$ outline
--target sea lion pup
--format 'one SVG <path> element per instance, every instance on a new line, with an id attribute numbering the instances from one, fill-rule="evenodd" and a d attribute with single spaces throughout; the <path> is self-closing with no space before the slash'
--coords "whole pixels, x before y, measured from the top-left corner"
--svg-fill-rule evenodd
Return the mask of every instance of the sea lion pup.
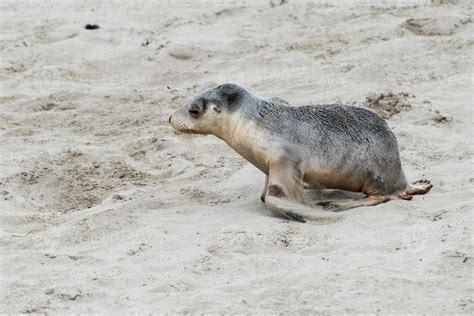
<path id="1" fill-rule="evenodd" d="M 261 199 L 275 215 L 302 222 L 308 219 L 319 220 L 331 220 L 340 217 L 337 213 L 309 207 L 302 204 L 305 186 L 343 190 L 365 193 L 366 197 L 360 200 L 351 200 L 340 203 L 324 203 L 320 205 L 339 211 L 362 206 L 372 206 L 398 198 L 409 200 L 415 194 L 423 194 L 429 191 L 432 186 L 429 181 L 423 180 L 408 184 L 401 166 L 396 138 L 384 120 L 375 113 L 359 107 L 342 105 L 326 105 L 291 107 L 287 102 L 277 98 L 261 98 L 235 84 L 224 84 L 205 91 L 191 99 L 168 119 L 171 124 L 179 133 L 212 134 L 223 140 L 239 154 L 267 175 Z"/>

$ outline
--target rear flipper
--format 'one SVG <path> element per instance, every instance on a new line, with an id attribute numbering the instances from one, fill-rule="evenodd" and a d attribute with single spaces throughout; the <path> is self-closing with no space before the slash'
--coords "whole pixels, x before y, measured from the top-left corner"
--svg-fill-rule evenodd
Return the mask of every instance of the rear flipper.
<path id="1" fill-rule="evenodd" d="M 430 182 L 429 180 L 419 180 L 412 183 L 414 184 L 409 184 L 407 188 L 404 193 L 411 195 L 424 194 L 428 192 L 433 186 Z"/>
<path id="2" fill-rule="evenodd" d="M 369 206 L 373 206 L 390 201 L 399 197 L 395 196 L 389 195 L 372 195 L 365 198 L 366 199 L 357 200 L 353 200 L 345 202 L 322 202 L 317 204 L 321 206 L 325 209 L 330 210 L 334 212 L 339 212 L 358 207 Z"/>
<path id="3" fill-rule="evenodd" d="M 328 210 L 335 212 L 344 211 L 353 208 L 365 206 L 373 206 L 390 201 L 391 200 L 398 199 L 408 200 L 412 199 L 412 195 L 419 194 L 424 194 L 428 192 L 433 186 L 428 180 L 420 180 L 409 185 L 405 191 L 398 195 L 368 195 L 365 199 L 359 200 L 355 200 L 344 202 L 321 202 L 317 204 Z"/>

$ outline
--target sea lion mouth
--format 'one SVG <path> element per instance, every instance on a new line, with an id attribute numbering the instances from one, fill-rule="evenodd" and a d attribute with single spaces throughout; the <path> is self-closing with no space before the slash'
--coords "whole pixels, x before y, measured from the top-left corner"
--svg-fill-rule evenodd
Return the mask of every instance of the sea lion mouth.
<path id="1" fill-rule="evenodd" d="M 192 134 L 194 133 L 190 130 L 182 129 L 174 129 L 173 131 L 175 135 L 191 134 Z"/>
<path id="2" fill-rule="evenodd" d="M 173 128 L 173 130 L 176 135 L 187 134 L 193 134 L 193 131 L 185 124 L 181 122 L 176 122 L 172 121 L 171 124 Z"/>

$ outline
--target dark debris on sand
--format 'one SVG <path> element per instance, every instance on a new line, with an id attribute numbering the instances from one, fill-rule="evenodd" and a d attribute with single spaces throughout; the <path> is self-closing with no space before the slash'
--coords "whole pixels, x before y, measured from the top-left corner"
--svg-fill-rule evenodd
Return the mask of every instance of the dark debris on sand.
<path id="1" fill-rule="evenodd" d="M 86 24 L 85 27 L 86 30 L 95 30 L 100 28 L 101 27 L 97 24 Z"/>

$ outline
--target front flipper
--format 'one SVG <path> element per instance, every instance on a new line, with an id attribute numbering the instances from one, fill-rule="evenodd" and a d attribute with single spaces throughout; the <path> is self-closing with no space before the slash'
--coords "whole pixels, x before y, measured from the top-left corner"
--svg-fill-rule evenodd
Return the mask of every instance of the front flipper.
<path id="1" fill-rule="evenodd" d="M 265 197 L 265 203 L 274 215 L 301 222 L 305 222 L 308 220 L 321 221 L 325 222 L 338 220 L 342 217 L 336 213 L 326 212 L 320 209 L 314 209 L 302 204 L 304 192 L 303 187 L 303 177 L 301 171 L 297 168 L 298 164 L 284 159 L 279 159 L 269 163 L 269 168 L 268 185 Z"/>
<path id="2" fill-rule="evenodd" d="M 260 198 L 262 202 L 266 203 L 265 202 L 265 197 L 268 187 L 269 176 L 267 174 L 266 178 L 264 188 Z"/>

